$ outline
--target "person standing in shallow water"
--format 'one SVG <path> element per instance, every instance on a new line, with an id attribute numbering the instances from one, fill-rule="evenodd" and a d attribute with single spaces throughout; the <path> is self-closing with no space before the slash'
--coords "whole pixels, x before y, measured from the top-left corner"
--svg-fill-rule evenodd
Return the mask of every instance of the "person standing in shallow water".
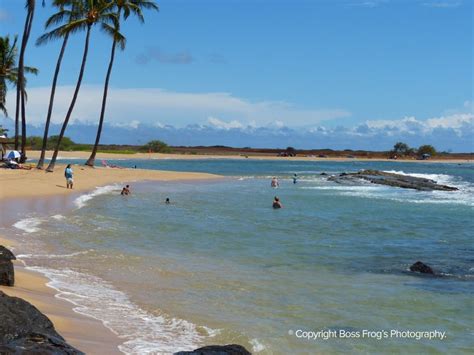
<path id="1" fill-rule="evenodd" d="M 278 197 L 275 196 L 273 202 L 272 207 L 275 209 L 279 209 L 283 207 Z"/>
<path id="2" fill-rule="evenodd" d="M 277 188 L 279 187 L 279 183 L 277 178 L 275 177 L 273 177 L 271 181 L 271 187 L 273 188 Z"/>
<path id="3" fill-rule="evenodd" d="M 64 173 L 66 180 L 66 185 L 67 189 L 71 188 L 72 190 L 74 181 L 73 180 L 73 171 L 71 167 L 71 164 L 68 164 L 66 168 Z"/>

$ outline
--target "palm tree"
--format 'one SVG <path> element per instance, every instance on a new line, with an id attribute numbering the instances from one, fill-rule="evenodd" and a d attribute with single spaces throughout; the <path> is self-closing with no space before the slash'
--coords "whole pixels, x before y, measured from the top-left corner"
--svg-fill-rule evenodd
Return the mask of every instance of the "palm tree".
<path id="1" fill-rule="evenodd" d="M 116 22 L 116 18 L 115 14 L 111 12 L 112 3 L 110 1 L 98 0 L 83 0 L 74 2 L 76 4 L 79 17 L 71 21 L 50 32 L 51 37 L 57 36 L 59 37 L 64 36 L 66 32 L 71 34 L 82 30 L 86 30 L 86 35 L 81 66 L 74 93 L 69 107 L 61 129 L 57 143 L 50 163 L 46 171 L 53 172 L 61 141 L 64 136 L 68 123 L 73 111 L 81 85 L 88 53 L 90 35 L 92 27 L 98 23 L 111 23 Z M 65 0 L 60 2 L 65 5 L 73 3 Z"/>
<path id="2" fill-rule="evenodd" d="M 25 104 L 26 100 L 25 89 L 24 66 L 24 60 L 26 49 L 32 26 L 36 2 L 35 0 L 27 0 L 25 7 L 27 10 L 27 14 L 25 22 L 19 57 L 18 68 L 17 91 L 15 121 L 15 148 L 17 151 L 19 143 L 18 138 L 20 111 L 21 113 L 22 137 L 22 142 L 21 157 L 20 161 L 24 162 L 26 158 L 25 152 L 26 138 L 26 112 Z"/>
<path id="3" fill-rule="evenodd" d="M 68 41 L 70 32 L 61 33 L 61 31 L 57 32 L 53 31 L 40 36 L 36 42 L 37 45 L 41 45 L 45 44 L 51 40 L 53 40 L 62 35 L 63 41 L 57 61 L 52 83 L 49 103 L 45 125 L 44 133 L 40 157 L 37 166 L 38 169 L 42 169 L 44 165 L 48 136 L 54 102 L 56 88 L 63 57 Z M 53 15 L 46 21 L 45 28 L 49 29 L 52 25 L 60 23 L 64 18 L 68 18 L 68 24 L 78 18 L 78 7 L 73 3 L 67 8 L 62 4 L 55 2 L 53 4 L 57 5 L 60 11 Z"/>
<path id="4" fill-rule="evenodd" d="M 18 80 L 18 67 L 16 67 L 17 53 L 17 36 L 14 37 L 12 43 L 9 35 L 0 38 L 0 109 L 6 117 L 8 114 L 6 107 L 6 98 L 8 87 L 8 85 L 12 85 L 17 86 Z M 24 71 L 27 73 L 37 74 L 38 70 L 35 68 L 24 66 Z"/>
<path id="5" fill-rule="evenodd" d="M 126 41 L 125 37 L 120 32 L 120 22 L 123 10 L 124 21 L 128 18 L 131 13 L 135 14 L 142 23 L 145 21 L 142 13 L 142 9 L 146 9 L 159 10 L 158 5 L 152 0 L 114 0 L 116 8 L 117 20 L 114 27 L 104 24 L 102 25 L 102 29 L 111 35 L 113 39 L 109 64 L 105 80 L 100 116 L 95 143 L 90 156 L 86 163 L 89 166 L 94 166 L 95 159 L 102 131 L 105 114 L 109 82 L 114 61 L 116 46 L 118 45 L 121 50 L 124 50 Z"/>
<path id="6" fill-rule="evenodd" d="M 18 78 L 18 69 L 16 66 L 16 62 L 17 50 L 16 46 L 17 42 L 17 36 L 15 36 L 12 43 L 10 43 L 10 37 L 8 35 L 4 37 L 0 37 L 0 110 L 3 112 L 5 116 L 9 116 L 6 107 L 7 84 L 11 84 L 16 85 Z"/>

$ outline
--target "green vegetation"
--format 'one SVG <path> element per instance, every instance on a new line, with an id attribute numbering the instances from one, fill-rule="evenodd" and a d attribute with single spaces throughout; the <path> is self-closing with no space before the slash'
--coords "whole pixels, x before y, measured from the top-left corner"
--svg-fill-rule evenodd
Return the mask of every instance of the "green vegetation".
<path id="1" fill-rule="evenodd" d="M 154 152 L 165 153 L 169 153 L 171 152 L 171 148 L 165 143 L 159 140 L 154 140 L 149 142 L 140 148 L 140 151 L 145 152 Z"/>
<path id="2" fill-rule="evenodd" d="M 433 146 L 429 145 L 423 145 L 418 148 L 417 153 L 420 156 L 427 154 L 431 156 L 435 156 L 437 152 L 436 153 L 436 149 Z"/>
<path id="3" fill-rule="evenodd" d="M 410 156 L 413 157 L 418 156 L 419 158 L 426 154 L 432 156 L 436 155 L 436 150 L 433 146 L 429 145 L 422 145 L 417 149 L 409 147 L 406 143 L 401 142 L 397 142 L 394 146 L 393 150 L 390 153 L 390 157 L 393 158 Z"/>
<path id="4" fill-rule="evenodd" d="M 7 133 L 8 131 L 8 129 L 4 128 L 0 125 L 0 135 L 3 135 Z"/>

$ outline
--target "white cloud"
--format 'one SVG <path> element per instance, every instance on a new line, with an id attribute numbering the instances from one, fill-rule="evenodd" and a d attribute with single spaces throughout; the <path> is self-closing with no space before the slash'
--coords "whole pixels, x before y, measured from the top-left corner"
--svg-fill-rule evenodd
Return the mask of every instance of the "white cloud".
<path id="1" fill-rule="evenodd" d="M 218 129 L 226 129 L 224 130 L 243 128 L 244 126 L 242 123 L 236 120 L 233 120 L 229 122 L 226 122 L 214 117 L 209 117 L 208 119 L 208 123 L 214 127 Z"/>
<path id="2" fill-rule="evenodd" d="M 465 127 L 473 127 L 474 118 L 474 114 L 470 113 L 462 113 L 458 114 L 454 114 L 447 116 L 436 117 L 425 120 L 419 120 L 414 117 L 406 117 L 400 120 L 378 120 L 366 121 L 366 124 L 370 129 L 392 131 L 413 134 L 429 134 L 433 132 L 433 130 L 440 128 L 447 129 L 451 129 L 458 134 L 462 134 Z"/>
<path id="3" fill-rule="evenodd" d="M 356 6 L 369 8 L 373 8 L 377 7 L 381 5 L 389 2 L 389 0 L 365 0 L 361 1 L 352 3 L 353 6 Z"/>
<path id="4" fill-rule="evenodd" d="M 115 127 L 128 128 L 136 129 L 139 127 L 140 123 L 141 122 L 137 120 L 133 120 L 127 123 L 117 122 L 119 123 L 112 123 L 111 125 Z"/>
<path id="5" fill-rule="evenodd" d="M 131 121 L 138 121 L 143 124 L 155 124 L 159 116 L 161 123 L 181 127 L 191 123 L 200 124 L 208 122 L 208 117 L 217 117 L 225 122 L 239 121 L 243 126 L 265 126 L 278 119 L 288 126 L 295 126 L 314 125 L 321 121 L 347 117 L 352 114 L 345 109 L 303 109 L 286 102 L 276 101 L 261 101 L 255 102 L 226 93 L 186 93 L 169 91 L 157 88 L 132 88 L 128 89 L 110 88 L 109 92 L 106 115 L 107 123 L 127 123 Z M 85 85 L 81 89 L 71 120 L 73 122 L 77 120 L 93 122 L 97 122 L 99 114 L 102 95 L 102 87 Z M 50 87 L 28 88 L 28 115 L 30 123 L 42 124 L 45 119 L 50 92 Z M 56 97 L 52 120 L 57 123 L 62 121 L 67 111 L 73 90 L 73 86 L 59 86 L 56 92 Z M 7 98 L 9 112 L 14 112 L 14 92 L 10 91 Z"/>
<path id="6" fill-rule="evenodd" d="M 445 0 L 441 1 L 435 1 L 425 2 L 421 5 L 428 7 L 437 8 L 456 8 L 462 5 L 462 1 L 458 0 Z"/>

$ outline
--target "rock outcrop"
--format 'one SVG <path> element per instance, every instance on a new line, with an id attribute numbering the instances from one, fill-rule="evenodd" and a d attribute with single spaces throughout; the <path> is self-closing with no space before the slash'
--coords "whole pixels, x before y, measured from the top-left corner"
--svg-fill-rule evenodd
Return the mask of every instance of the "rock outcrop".
<path id="1" fill-rule="evenodd" d="M 14 286 L 14 269 L 12 261 L 16 259 L 13 253 L 8 249 L 3 246 L 0 246 L 0 285 L 5 286 Z"/>
<path id="2" fill-rule="evenodd" d="M 436 181 L 428 179 L 393 173 L 391 173 L 375 170 L 365 170 L 354 173 L 343 173 L 329 177 L 328 180 L 338 183 L 355 183 L 360 180 L 364 180 L 376 184 L 391 186 L 396 187 L 413 189 L 425 191 L 439 190 L 442 191 L 456 191 L 458 188 L 450 186 L 438 184 Z"/>
<path id="3" fill-rule="evenodd" d="M 420 261 L 417 261 L 417 262 L 410 266 L 410 271 L 415 272 L 434 275 L 435 274 L 431 267 L 427 265 Z"/>
<path id="4" fill-rule="evenodd" d="M 83 353 L 67 344 L 63 338 L 57 333 L 51 321 L 31 304 L 17 297 L 11 297 L 0 291 L 0 354 L 37 354 L 60 355 L 66 354 L 75 355 L 82 355 Z"/>
<path id="5" fill-rule="evenodd" d="M 174 355 L 251 355 L 251 353 L 242 346 L 236 344 L 227 345 L 221 346 L 215 345 L 207 346 L 191 351 L 183 351 L 175 353 Z"/>

